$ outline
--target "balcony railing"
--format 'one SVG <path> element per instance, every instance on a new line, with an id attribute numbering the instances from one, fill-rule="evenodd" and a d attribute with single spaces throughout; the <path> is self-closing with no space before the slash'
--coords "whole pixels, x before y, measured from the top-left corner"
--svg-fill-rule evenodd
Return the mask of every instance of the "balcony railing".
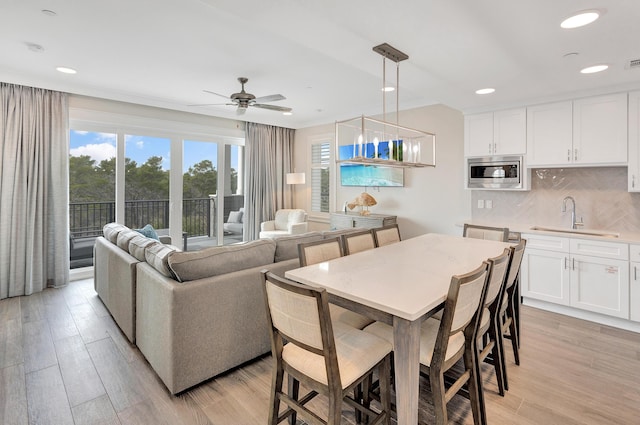
<path id="1" fill-rule="evenodd" d="M 101 235 L 104 224 L 115 222 L 115 202 L 109 202 L 82 202 L 70 203 L 69 207 L 70 219 L 70 233 L 72 269 L 74 260 L 92 257 L 92 240 Z M 208 198 L 183 199 L 183 210 L 182 231 L 187 233 L 187 237 L 205 236 L 211 237 L 217 234 L 215 228 L 217 209 L 216 199 Z M 131 228 L 140 228 L 150 223 L 155 229 L 169 229 L 169 200 L 139 200 L 137 201 L 125 201 L 125 224 Z M 226 221 L 230 211 L 237 210 L 244 205 L 244 195 L 229 195 L 224 197 L 224 221 Z M 83 247 L 82 253 L 78 248 L 74 253 L 74 246 Z M 84 242 L 91 242 L 90 246 Z"/>

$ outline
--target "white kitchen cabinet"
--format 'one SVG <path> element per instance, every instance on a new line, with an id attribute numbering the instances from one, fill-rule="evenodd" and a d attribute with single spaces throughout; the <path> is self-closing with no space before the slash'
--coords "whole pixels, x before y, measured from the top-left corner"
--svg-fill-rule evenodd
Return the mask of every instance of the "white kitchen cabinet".
<path id="1" fill-rule="evenodd" d="M 522 296 L 564 305 L 570 305 L 570 268 L 568 267 L 570 242 L 569 238 L 551 237 L 540 235 L 522 235 L 528 241 L 521 265 L 520 282 Z"/>
<path id="2" fill-rule="evenodd" d="M 528 241 L 521 269 L 521 289 L 522 296 L 627 319 L 629 318 L 629 249 L 627 244 L 617 242 L 528 234 L 522 236 Z"/>
<path id="3" fill-rule="evenodd" d="M 527 107 L 527 163 L 529 167 L 553 166 L 620 165 L 627 165 L 627 93 L 619 93 L 573 100 Z"/>
<path id="4" fill-rule="evenodd" d="M 627 92 L 608 95 L 578 99 L 573 102 L 573 158 L 575 164 L 627 164 Z"/>
<path id="5" fill-rule="evenodd" d="M 572 122 L 573 106 L 571 101 L 532 106 L 527 108 L 527 166 L 552 165 L 565 165 L 572 159 L 570 153 L 573 148 L 573 126 Z"/>
<path id="6" fill-rule="evenodd" d="M 521 155 L 526 153 L 526 108 L 513 109 L 465 116 L 465 153 L 466 157 L 477 156 L 514 155 Z"/>
<path id="7" fill-rule="evenodd" d="M 629 92 L 628 107 L 628 190 L 631 192 L 640 192 L 640 91 Z"/>

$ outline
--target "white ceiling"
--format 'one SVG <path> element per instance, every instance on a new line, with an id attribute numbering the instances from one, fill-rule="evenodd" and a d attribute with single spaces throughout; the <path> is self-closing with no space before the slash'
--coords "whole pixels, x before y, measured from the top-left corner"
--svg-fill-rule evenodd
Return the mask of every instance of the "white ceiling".
<path id="1" fill-rule="evenodd" d="M 409 59 L 400 63 L 400 110 L 437 103 L 469 112 L 635 88 L 640 88 L 640 69 L 625 69 L 628 60 L 640 58 L 640 0 L 400 0 L 83 0 L 0 0 L 0 81 L 235 119 L 235 109 L 231 106 L 194 107 L 186 105 L 225 101 L 203 89 L 229 95 L 240 90 L 236 77 L 248 77 L 247 91 L 259 97 L 280 92 L 287 99 L 272 104 L 292 107 L 294 115 L 287 117 L 278 112 L 252 108 L 240 119 L 296 128 L 382 112 L 382 58 L 371 47 L 386 42 L 409 55 Z M 607 10 L 599 20 L 585 28 L 562 30 L 558 24 L 573 12 L 594 8 Z M 579 74 L 581 67 L 604 62 L 611 66 L 603 73 L 588 75 Z M 78 69 L 77 75 L 65 75 L 54 70 L 58 65 Z M 395 83 L 395 63 L 387 61 L 387 80 Z M 495 87 L 494 95 L 478 96 L 474 91 L 486 87 Z M 387 111 L 395 111 L 395 93 L 387 96 Z M 45 51 L 32 52 L 27 43 L 41 44 Z M 42 13 L 43 8 L 56 12 L 55 17 Z"/>

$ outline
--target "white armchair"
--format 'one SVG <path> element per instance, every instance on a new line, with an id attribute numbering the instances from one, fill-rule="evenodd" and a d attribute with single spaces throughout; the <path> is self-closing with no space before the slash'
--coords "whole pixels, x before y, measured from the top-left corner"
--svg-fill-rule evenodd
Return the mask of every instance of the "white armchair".
<path id="1" fill-rule="evenodd" d="M 274 220 L 266 221 L 261 223 L 261 230 L 259 234 L 259 238 L 271 238 L 283 235 L 299 234 L 307 232 L 307 215 L 305 211 L 301 209 L 281 209 L 276 212 Z"/>

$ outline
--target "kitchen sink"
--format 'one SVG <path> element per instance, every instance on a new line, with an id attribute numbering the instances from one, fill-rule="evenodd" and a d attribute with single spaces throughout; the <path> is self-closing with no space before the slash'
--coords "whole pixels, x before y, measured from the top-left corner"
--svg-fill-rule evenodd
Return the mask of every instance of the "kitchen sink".
<path id="1" fill-rule="evenodd" d="M 561 233 L 581 235 L 592 236 L 604 237 L 609 238 L 617 238 L 621 235 L 618 233 L 606 231 L 602 231 L 591 229 L 578 229 L 560 228 L 541 226 L 534 226 L 529 229 L 534 230 L 541 231 Z"/>

